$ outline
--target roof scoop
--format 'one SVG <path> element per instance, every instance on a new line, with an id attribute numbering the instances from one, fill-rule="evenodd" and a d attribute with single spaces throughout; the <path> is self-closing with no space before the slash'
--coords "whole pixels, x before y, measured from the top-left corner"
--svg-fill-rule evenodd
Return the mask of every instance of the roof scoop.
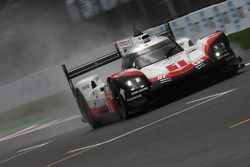
<path id="1" fill-rule="evenodd" d="M 143 35 L 143 32 L 137 29 L 135 25 L 133 24 L 134 37 L 137 37 Z"/>

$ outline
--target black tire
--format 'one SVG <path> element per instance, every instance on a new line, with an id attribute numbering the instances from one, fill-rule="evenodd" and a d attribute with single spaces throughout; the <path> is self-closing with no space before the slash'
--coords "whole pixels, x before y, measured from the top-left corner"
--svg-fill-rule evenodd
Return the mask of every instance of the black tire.
<path id="1" fill-rule="evenodd" d="M 231 75 L 236 75 L 238 72 L 238 67 L 236 67 L 232 68 L 232 70 L 230 72 Z"/>
<path id="2" fill-rule="evenodd" d="M 232 76 L 236 75 L 239 69 L 239 67 L 238 69 L 239 65 L 232 65 L 234 66 L 225 67 L 224 70 L 225 72 L 223 73 L 227 76 Z M 237 58 L 233 50 L 231 48 L 231 52 L 234 57 L 234 60 L 235 58 L 237 62 L 240 58 L 242 62 L 242 60 L 239 56 L 239 58 Z"/>
<path id="3" fill-rule="evenodd" d="M 230 77 L 236 75 L 238 71 L 238 67 L 236 66 L 232 66 L 234 67 L 231 67 L 224 69 L 223 75 L 226 77 Z"/>
<path id="4" fill-rule="evenodd" d="M 91 127 L 94 129 L 99 128 L 101 126 L 101 122 L 97 119 L 94 118 L 92 114 L 88 104 L 86 100 L 80 91 L 78 91 L 77 94 L 77 102 L 79 106 L 81 113 L 83 117 L 83 119 L 86 119 Z"/>

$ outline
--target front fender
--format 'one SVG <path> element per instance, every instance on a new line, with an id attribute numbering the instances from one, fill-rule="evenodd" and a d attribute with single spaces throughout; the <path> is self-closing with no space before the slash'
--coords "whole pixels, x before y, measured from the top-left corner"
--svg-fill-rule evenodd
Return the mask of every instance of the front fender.
<path id="1" fill-rule="evenodd" d="M 108 84 L 115 98 L 118 100 L 119 96 L 121 95 L 127 103 L 129 103 L 133 101 L 135 101 L 144 97 L 144 96 L 149 90 L 151 86 L 151 82 L 148 79 L 141 71 L 137 70 L 131 70 L 129 71 L 125 71 L 119 74 L 116 74 L 111 77 L 108 78 Z"/>

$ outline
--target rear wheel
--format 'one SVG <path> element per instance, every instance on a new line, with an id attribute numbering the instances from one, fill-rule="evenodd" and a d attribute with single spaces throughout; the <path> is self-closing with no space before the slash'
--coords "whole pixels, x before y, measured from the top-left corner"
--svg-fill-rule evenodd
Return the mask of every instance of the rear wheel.
<path id="1" fill-rule="evenodd" d="M 91 112 L 91 110 L 86 100 L 80 91 L 78 91 L 77 94 L 77 102 L 79 106 L 81 113 L 83 117 L 83 120 L 87 120 L 90 125 L 93 129 L 95 129 L 101 126 L 101 122 L 98 119 L 94 118 Z"/>

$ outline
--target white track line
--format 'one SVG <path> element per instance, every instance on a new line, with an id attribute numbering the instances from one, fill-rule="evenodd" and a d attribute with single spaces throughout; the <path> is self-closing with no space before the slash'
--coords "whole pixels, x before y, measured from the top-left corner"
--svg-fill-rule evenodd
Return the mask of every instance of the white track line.
<path id="1" fill-rule="evenodd" d="M 39 125 L 33 125 L 33 126 L 26 128 L 22 130 L 16 132 L 12 134 L 6 136 L 0 137 L 0 142 L 3 141 L 13 138 L 20 136 L 29 132 L 29 131 L 33 131 L 31 130 L 35 128 Z"/>
<path id="2" fill-rule="evenodd" d="M 17 154 L 11 157 L 0 162 L 0 164 L 2 164 L 6 162 L 21 156 L 34 150 L 28 150 L 30 151 L 23 152 L 19 154 Z"/>
<path id="3" fill-rule="evenodd" d="M 53 141 L 51 141 L 37 145 L 27 148 L 17 151 L 16 154 L 23 152 L 30 151 L 28 150 L 33 150 L 44 146 L 52 142 Z"/>
<path id="4" fill-rule="evenodd" d="M 241 125 L 245 123 L 250 121 L 250 119 L 247 119 L 247 120 L 240 122 L 230 127 L 231 128 L 233 128 Z"/>
<path id="5" fill-rule="evenodd" d="M 211 98 L 224 95 L 234 91 L 238 89 L 236 88 L 229 90 L 224 92 L 215 94 L 201 98 L 188 102 L 185 104 L 189 104 L 200 101 Z"/>
<path id="6" fill-rule="evenodd" d="M 220 97 L 226 93 L 224 92 L 225 93 L 220 96 L 216 96 L 199 103 L 175 113 L 164 117 L 158 120 L 145 125 L 141 127 L 135 129 L 123 134 L 106 141 L 95 144 L 80 148 L 72 150 L 67 152 L 67 154 L 73 153 L 85 150 L 100 146 L 106 144 L 110 143 L 117 140 L 125 137 L 126 136 L 130 135 L 134 133 L 142 130 L 164 121 L 170 118 L 174 117 L 192 109 L 197 107 L 201 105 L 209 102 L 215 99 Z M 227 91 L 228 93 L 232 91 Z"/>
<path id="7" fill-rule="evenodd" d="M 72 116 L 68 118 L 62 119 L 58 119 L 47 123 L 40 126 L 39 126 L 31 131 L 29 132 L 32 132 L 47 128 L 53 126 L 66 122 L 70 121 L 74 119 L 82 117 L 79 115 L 75 115 L 73 116 Z"/>
<path id="8" fill-rule="evenodd" d="M 250 63 L 246 63 L 245 66 L 250 66 Z"/>
<path id="9" fill-rule="evenodd" d="M 19 153 L 11 157 L 0 162 L 0 164 L 2 164 L 6 162 L 14 159 L 30 152 L 46 145 L 52 142 L 52 141 L 47 142 L 36 146 L 35 146 L 25 149 L 21 150 L 16 153 Z"/>

